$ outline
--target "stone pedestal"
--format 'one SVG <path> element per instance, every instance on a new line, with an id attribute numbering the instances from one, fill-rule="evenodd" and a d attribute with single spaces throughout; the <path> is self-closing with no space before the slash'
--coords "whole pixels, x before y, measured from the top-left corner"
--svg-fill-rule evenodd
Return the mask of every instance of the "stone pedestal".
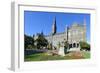
<path id="1" fill-rule="evenodd" d="M 64 49 L 64 47 L 60 47 L 58 53 L 58 55 L 65 56 Z"/>

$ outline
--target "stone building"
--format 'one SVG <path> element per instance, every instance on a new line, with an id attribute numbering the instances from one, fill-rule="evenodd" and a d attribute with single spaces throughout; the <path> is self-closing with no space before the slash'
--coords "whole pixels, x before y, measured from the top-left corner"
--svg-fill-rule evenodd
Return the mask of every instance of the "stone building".
<path id="1" fill-rule="evenodd" d="M 70 26 L 66 26 L 65 29 L 65 31 L 61 33 L 57 33 L 57 30 L 56 19 L 55 19 L 52 26 L 52 34 L 48 35 L 45 36 L 45 37 L 48 41 L 48 42 L 52 44 L 52 46 L 57 48 L 58 46 L 58 44 L 62 44 L 64 41 L 68 41 L 69 46 L 67 47 L 69 47 L 69 51 L 79 51 L 80 50 L 80 46 L 79 42 L 82 41 L 86 41 L 86 22 L 84 19 L 84 23 L 80 25 L 81 24 L 75 23 L 74 23 Z"/>

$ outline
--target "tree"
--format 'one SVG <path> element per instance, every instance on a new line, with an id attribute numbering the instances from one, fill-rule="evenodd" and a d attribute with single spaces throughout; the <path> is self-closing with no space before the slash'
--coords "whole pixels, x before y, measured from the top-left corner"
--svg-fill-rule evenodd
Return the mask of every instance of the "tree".
<path id="1" fill-rule="evenodd" d="M 52 50 L 52 44 L 50 43 L 49 42 L 47 46 L 48 50 Z"/>
<path id="2" fill-rule="evenodd" d="M 65 41 L 64 43 L 64 47 L 67 48 L 68 48 L 68 41 Z"/>
<path id="3" fill-rule="evenodd" d="M 40 49 L 44 47 L 47 47 L 48 43 L 48 42 L 45 38 L 43 34 L 42 32 L 42 34 L 38 34 L 38 37 L 35 42 L 37 42 L 37 48 Z"/>
<path id="4" fill-rule="evenodd" d="M 65 41 L 64 44 L 64 51 L 66 55 L 68 48 L 68 41 Z"/>
<path id="5" fill-rule="evenodd" d="M 86 42 L 81 41 L 80 44 L 81 50 L 86 50 L 90 51 L 90 44 L 89 44 Z"/>
<path id="6" fill-rule="evenodd" d="M 34 37 L 29 36 L 25 34 L 24 37 L 25 44 L 24 42 L 25 49 L 30 49 L 31 47 L 31 50 L 34 46 Z"/>
<path id="7" fill-rule="evenodd" d="M 28 49 L 32 49 L 33 48 L 32 45 L 28 45 L 27 47 Z"/>

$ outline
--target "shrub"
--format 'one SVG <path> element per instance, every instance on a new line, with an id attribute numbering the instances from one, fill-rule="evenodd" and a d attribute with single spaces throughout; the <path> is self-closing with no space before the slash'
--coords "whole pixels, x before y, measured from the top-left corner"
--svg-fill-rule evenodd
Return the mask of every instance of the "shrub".
<path id="1" fill-rule="evenodd" d="M 80 44 L 81 50 L 86 50 L 90 51 L 90 44 L 89 44 L 86 42 L 81 41 Z"/>

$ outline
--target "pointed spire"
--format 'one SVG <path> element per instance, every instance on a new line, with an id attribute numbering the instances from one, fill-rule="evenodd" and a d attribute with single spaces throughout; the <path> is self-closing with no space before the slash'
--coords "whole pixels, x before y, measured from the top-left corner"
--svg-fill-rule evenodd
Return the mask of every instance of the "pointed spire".
<path id="1" fill-rule="evenodd" d="M 56 24 L 56 17 L 55 17 L 53 22 L 52 29 L 52 34 L 55 34 L 57 29 Z"/>
<path id="2" fill-rule="evenodd" d="M 54 25 L 56 25 L 56 16 L 54 19 Z"/>

